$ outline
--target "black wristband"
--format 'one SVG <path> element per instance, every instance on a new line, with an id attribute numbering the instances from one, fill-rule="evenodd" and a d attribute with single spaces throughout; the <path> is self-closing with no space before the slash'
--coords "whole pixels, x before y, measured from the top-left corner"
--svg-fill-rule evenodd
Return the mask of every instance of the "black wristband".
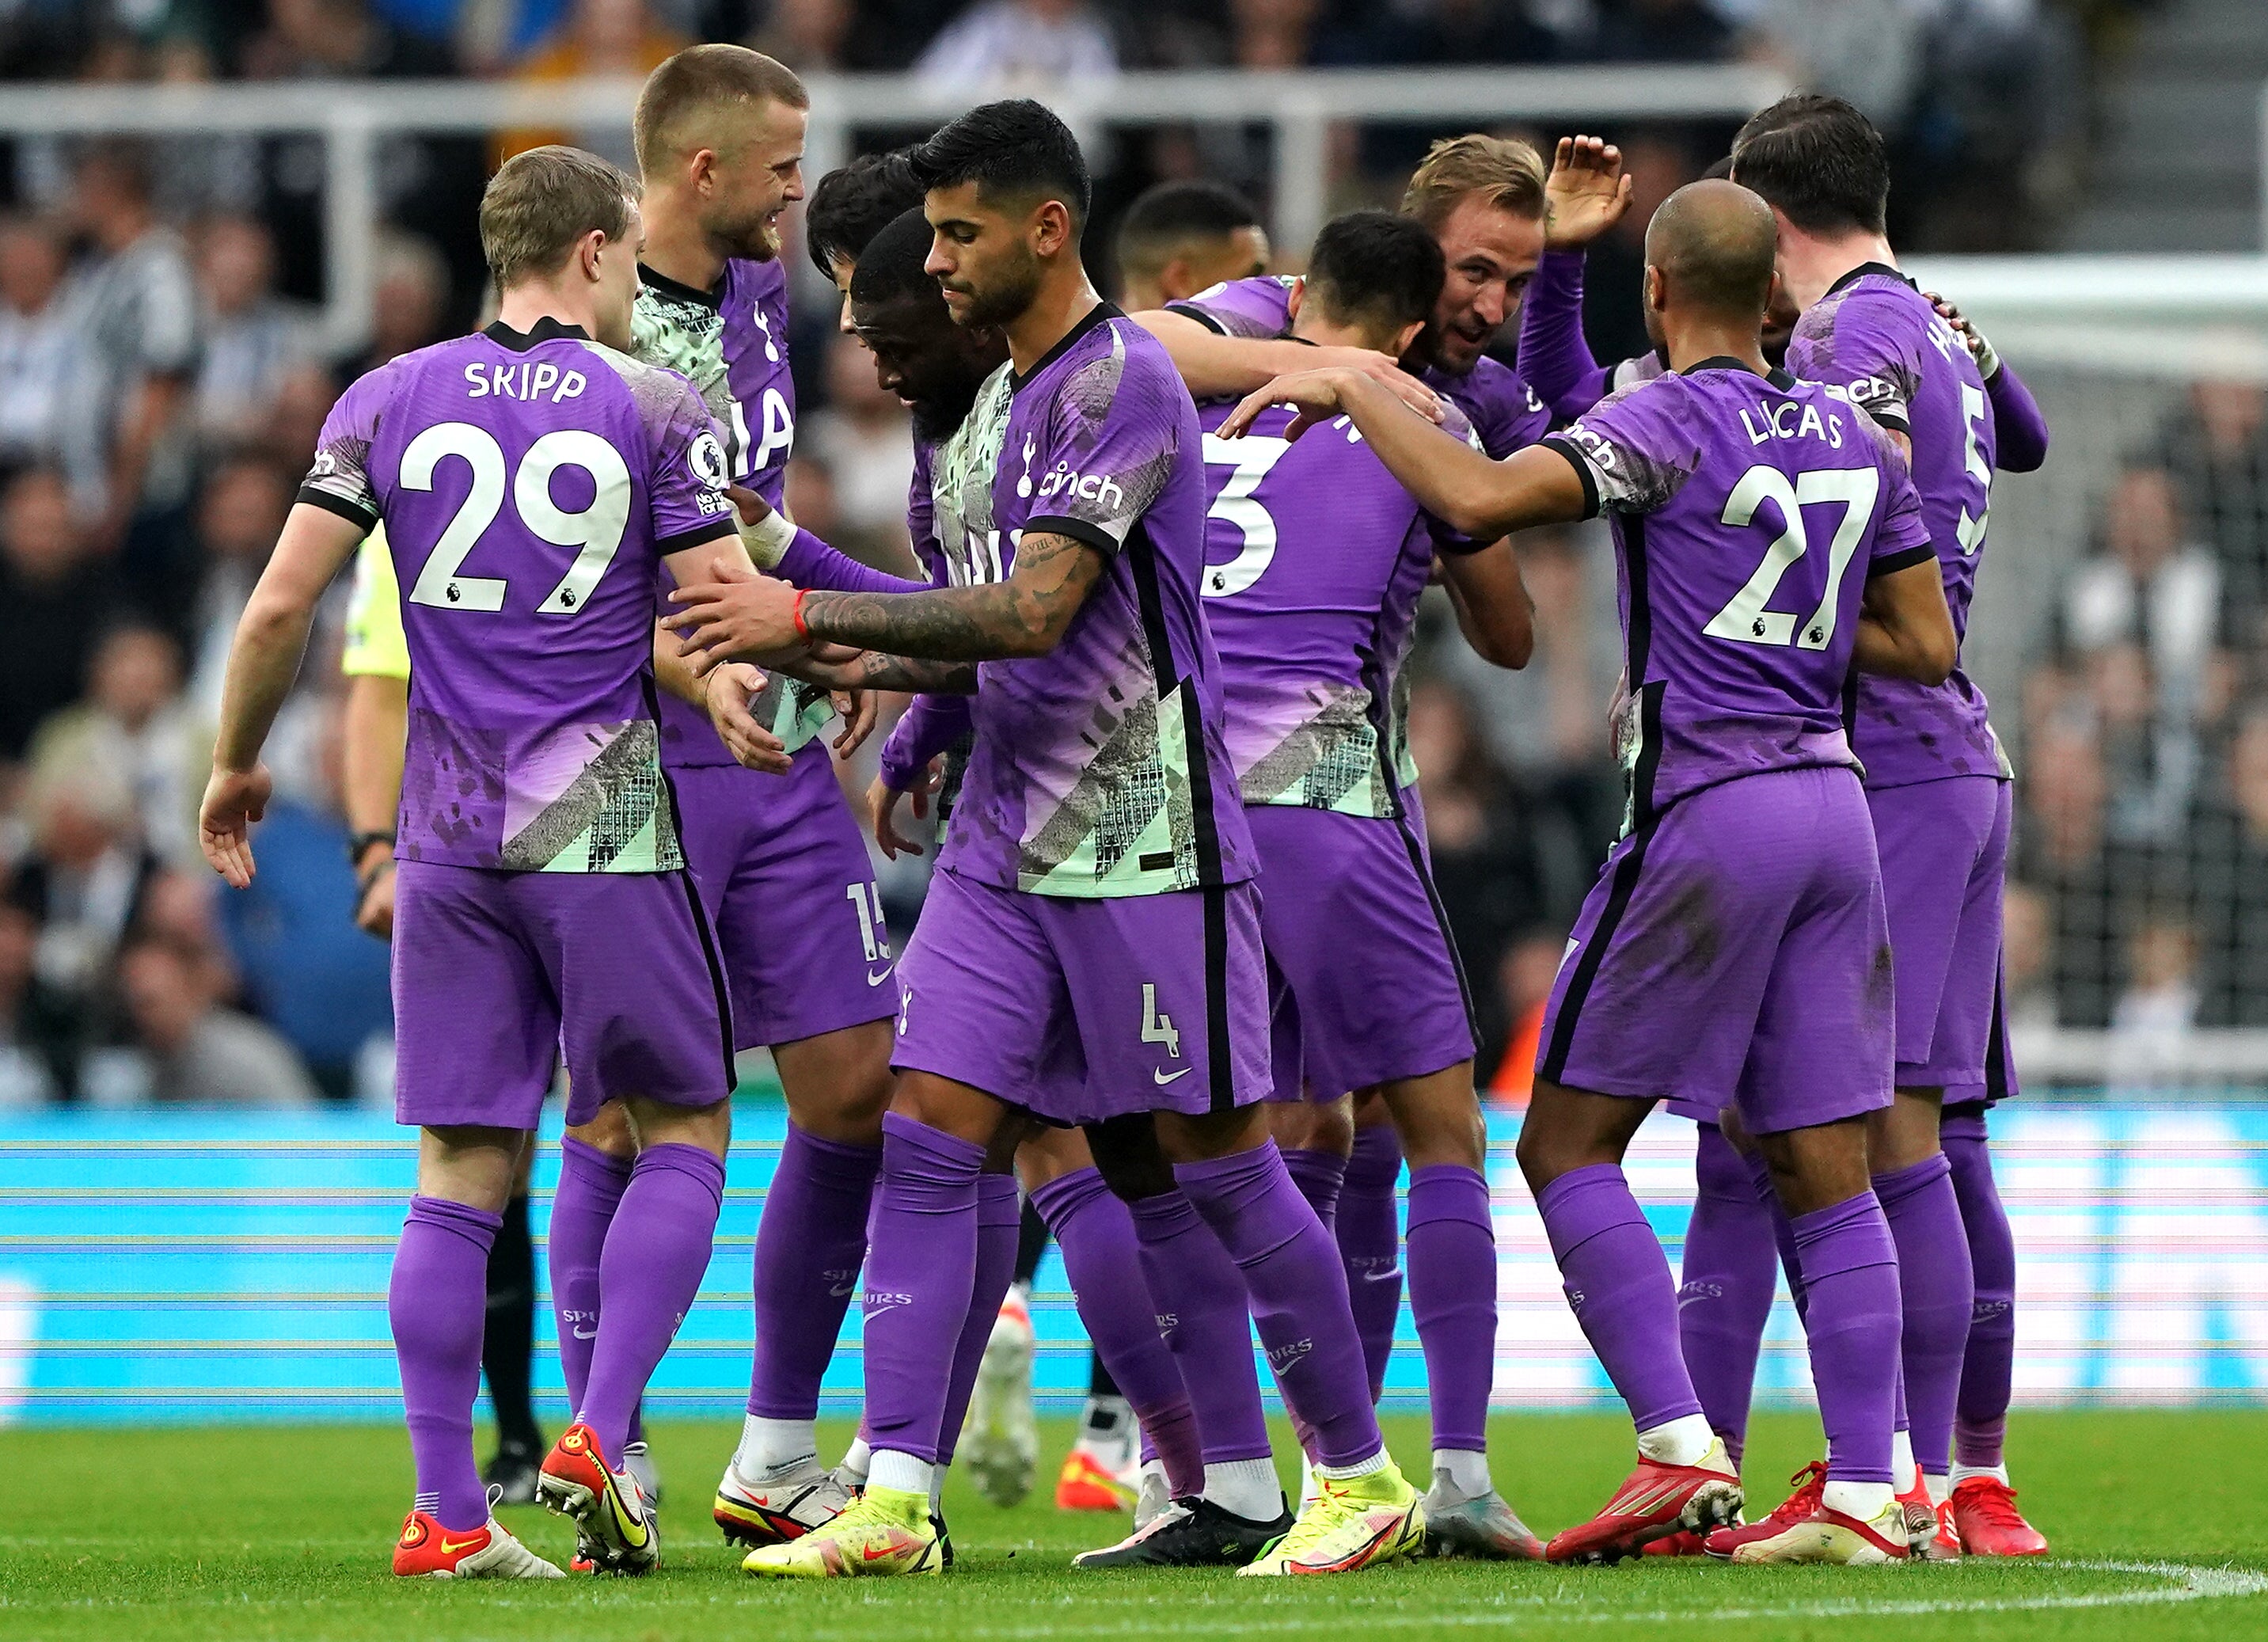
<path id="1" fill-rule="evenodd" d="M 396 842 L 396 831 L 390 829 L 362 831 L 350 834 L 346 848 L 350 865 L 358 867 L 364 852 L 374 844 L 383 843 L 392 847 Z"/>

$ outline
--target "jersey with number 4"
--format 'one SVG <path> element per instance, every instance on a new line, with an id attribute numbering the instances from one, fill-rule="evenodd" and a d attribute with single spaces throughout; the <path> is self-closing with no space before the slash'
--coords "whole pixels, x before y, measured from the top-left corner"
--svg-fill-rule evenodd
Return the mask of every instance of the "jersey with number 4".
<path id="1" fill-rule="evenodd" d="M 1911 467 L 1957 635 L 1963 636 L 1986 533 L 1991 481 L 1997 453 L 1993 415 L 1981 374 L 1966 345 L 1912 282 L 1891 267 L 1869 263 L 1845 274 L 1798 322 L 1788 347 L 1786 367 L 1797 376 L 1837 388 L 1911 442 Z M 1958 666 L 1942 684 L 1933 686 L 1893 678 L 1861 677 L 1852 738 L 1871 787 L 1904 786 L 1958 775 L 2008 776 L 2009 770 L 1988 721 L 1988 706 L 1982 692 Z"/>
<path id="2" fill-rule="evenodd" d="M 1245 804 L 1314 807 L 1373 818 L 1402 814 L 1401 788 L 1414 779 L 1394 698 L 1436 549 L 1469 552 L 1474 545 L 1427 516 L 1344 416 L 1329 420 L 1288 444 L 1283 436 L 1293 413 L 1278 407 L 1261 412 L 1247 436 L 1229 441 L 1213 433 L 1234 404 L 1224 401 L 1200 407 L 1210 500 L 1202 595 L 1221 665 L 1228 749 Z M 1447 431 L 1469 438 L 1471 431 L 1453 405 Z"/>
<path id="3" fill-rule="evenodd" d="M 383 521 L 402 595 L 411 688 L 398 845 L 407 859 L 522 872 L 653 872 L 682 865 L 674 814 L 661 776 L 651 664 L 657 573 L 666 556 L 734 534 L 722 445 L 703 401 L 685 379 L 593 342 L 578 329 L 547 319 L 524 335 L 504 326 L 405 355 L 355 382 L 330 412 L 300 497 L 371 529 Z"/>
<path id="4" fill-rule="evenodd" d="M 1881 427 L 1837 393 L 1777 371 L 1761 377 L 1737 361 L 1718 357 L 1610 395 L 1547 444 L 1576 466 L 1592 512 L 1609 515 L 1617 554 L 1629 693 L 1616 732 L 1629 793 L 1626 826 L 1643 826 L 1677 799 L 1720 781 L 1766 771 L 1821 765 L 1857 767 L 1842 715 L 1866 580 L 1931 559 L 1930 540 L 1904 459 Z"/>

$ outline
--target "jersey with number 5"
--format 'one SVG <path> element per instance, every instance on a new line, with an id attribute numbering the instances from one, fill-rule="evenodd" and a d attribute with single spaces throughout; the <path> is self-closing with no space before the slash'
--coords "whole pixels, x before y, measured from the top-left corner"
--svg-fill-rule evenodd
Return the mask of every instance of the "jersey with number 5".
<path id="1" fill-rule="evenodd" d="M 1392 705 L 1435 551 L 1469 552 L 1475 545 L 1427 516 L 1343 416 L 1285 442 L 1290 410 L 1264 409 L 1244 438 L 1223 440 L 1213 432 L 1234 407 L 1226 400 L 1200 407 L 1209 498 L 1202 599 L 1221 666 L 1227 747 L 1245 804 L 1306 806 L 1368 817 L 1400 816 L 1402 787 L 1414 778 Z M 1447 431 L 1472 438 L 1461 412 L 1447 405 Z"/>
<path id="2" fill-rule="evenodd" d="M 546 320 L 524 335 L 503 326 L 405 355 L 355 382 L 330 412 L 300 497 L 369 528 L 383 521 L 400 587 L 412 681 L 398 845 L 407 858 L 519 872 L 653 872 L 681 865 L 675 822 L 660 771 L 651 661 L 658 567 L 665 556 L 733 534 L 724 450 L 710 413 L 686 379 L 593 342 L 578 329 Z"/>
<path id="3" fill-rule="evenodd" d="M 1991 483 L 1997 453 L 1993 415 L 1981 375 L 1966 345 L 1911 280 L 1887 265 L 1869 263 L 1849 272 L 1801 316 L 1791 339 L 1786 364 L 1794 375 L 1837 388 L 1911 442 L 1911 468 L 1957 635 L 1964 634 L 1977 573 L 1985 541 Z M 2008 776 L 1982 693 L 1960 668 L 1936 687 L 1889 678 L 1861 678 L 1852 738 L 1871 787 L 1903 786 L 1960 775 Z"/>
<path id="4" fill-rule="evenodd" d="M 1617 550 L 1629 693 L 1617 728 L 1628 791 L 1628 825 L 1643 826 L 1681 797 L 1727 779 L 1777 769 L 1857 763 L 1846 733 L 1843 705 L 1866 580 L 1931 559 L 1929 538 L 1904 460 L 1878 423 L 1837 393 L 1776 371 L 1763 378 L 1734 360 L 1718 357 L 1613 394 L 1546 444 L 1567 457 L 1582 477 L 1591 512 L 1609 514 Z"/>

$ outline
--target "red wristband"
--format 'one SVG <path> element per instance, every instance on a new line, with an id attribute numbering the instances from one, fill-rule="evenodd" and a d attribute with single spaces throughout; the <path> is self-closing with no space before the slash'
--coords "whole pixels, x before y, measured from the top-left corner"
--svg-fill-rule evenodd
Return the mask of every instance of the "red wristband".
<path id="1" fill-rule="evenodd" d="M 803 609 L 808 589 L 798 589 L 792 607 L 792 619 L 794 629 L 799 637 L 807 644 L 812 642 L 812 636 L 806 622 Z"/>

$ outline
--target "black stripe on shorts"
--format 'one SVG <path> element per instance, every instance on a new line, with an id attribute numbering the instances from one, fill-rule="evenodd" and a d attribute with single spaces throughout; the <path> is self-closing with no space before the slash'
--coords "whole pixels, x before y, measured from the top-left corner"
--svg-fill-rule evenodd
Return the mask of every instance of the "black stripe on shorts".
<path id="1" fill-rule="evenodd" d="M 1561 1083 L 1579 1016 L 1618 925 L 1636 889 L 1646 850 L 1659 818 L 1649 812 L 1632 835 L 1632 847 L 1616 866 L 1606 908 L 1578 961 L 1554 1023 L 1553 1034 L 1535 1071 L 1539 1078 L 1555 1083 Z"/>

